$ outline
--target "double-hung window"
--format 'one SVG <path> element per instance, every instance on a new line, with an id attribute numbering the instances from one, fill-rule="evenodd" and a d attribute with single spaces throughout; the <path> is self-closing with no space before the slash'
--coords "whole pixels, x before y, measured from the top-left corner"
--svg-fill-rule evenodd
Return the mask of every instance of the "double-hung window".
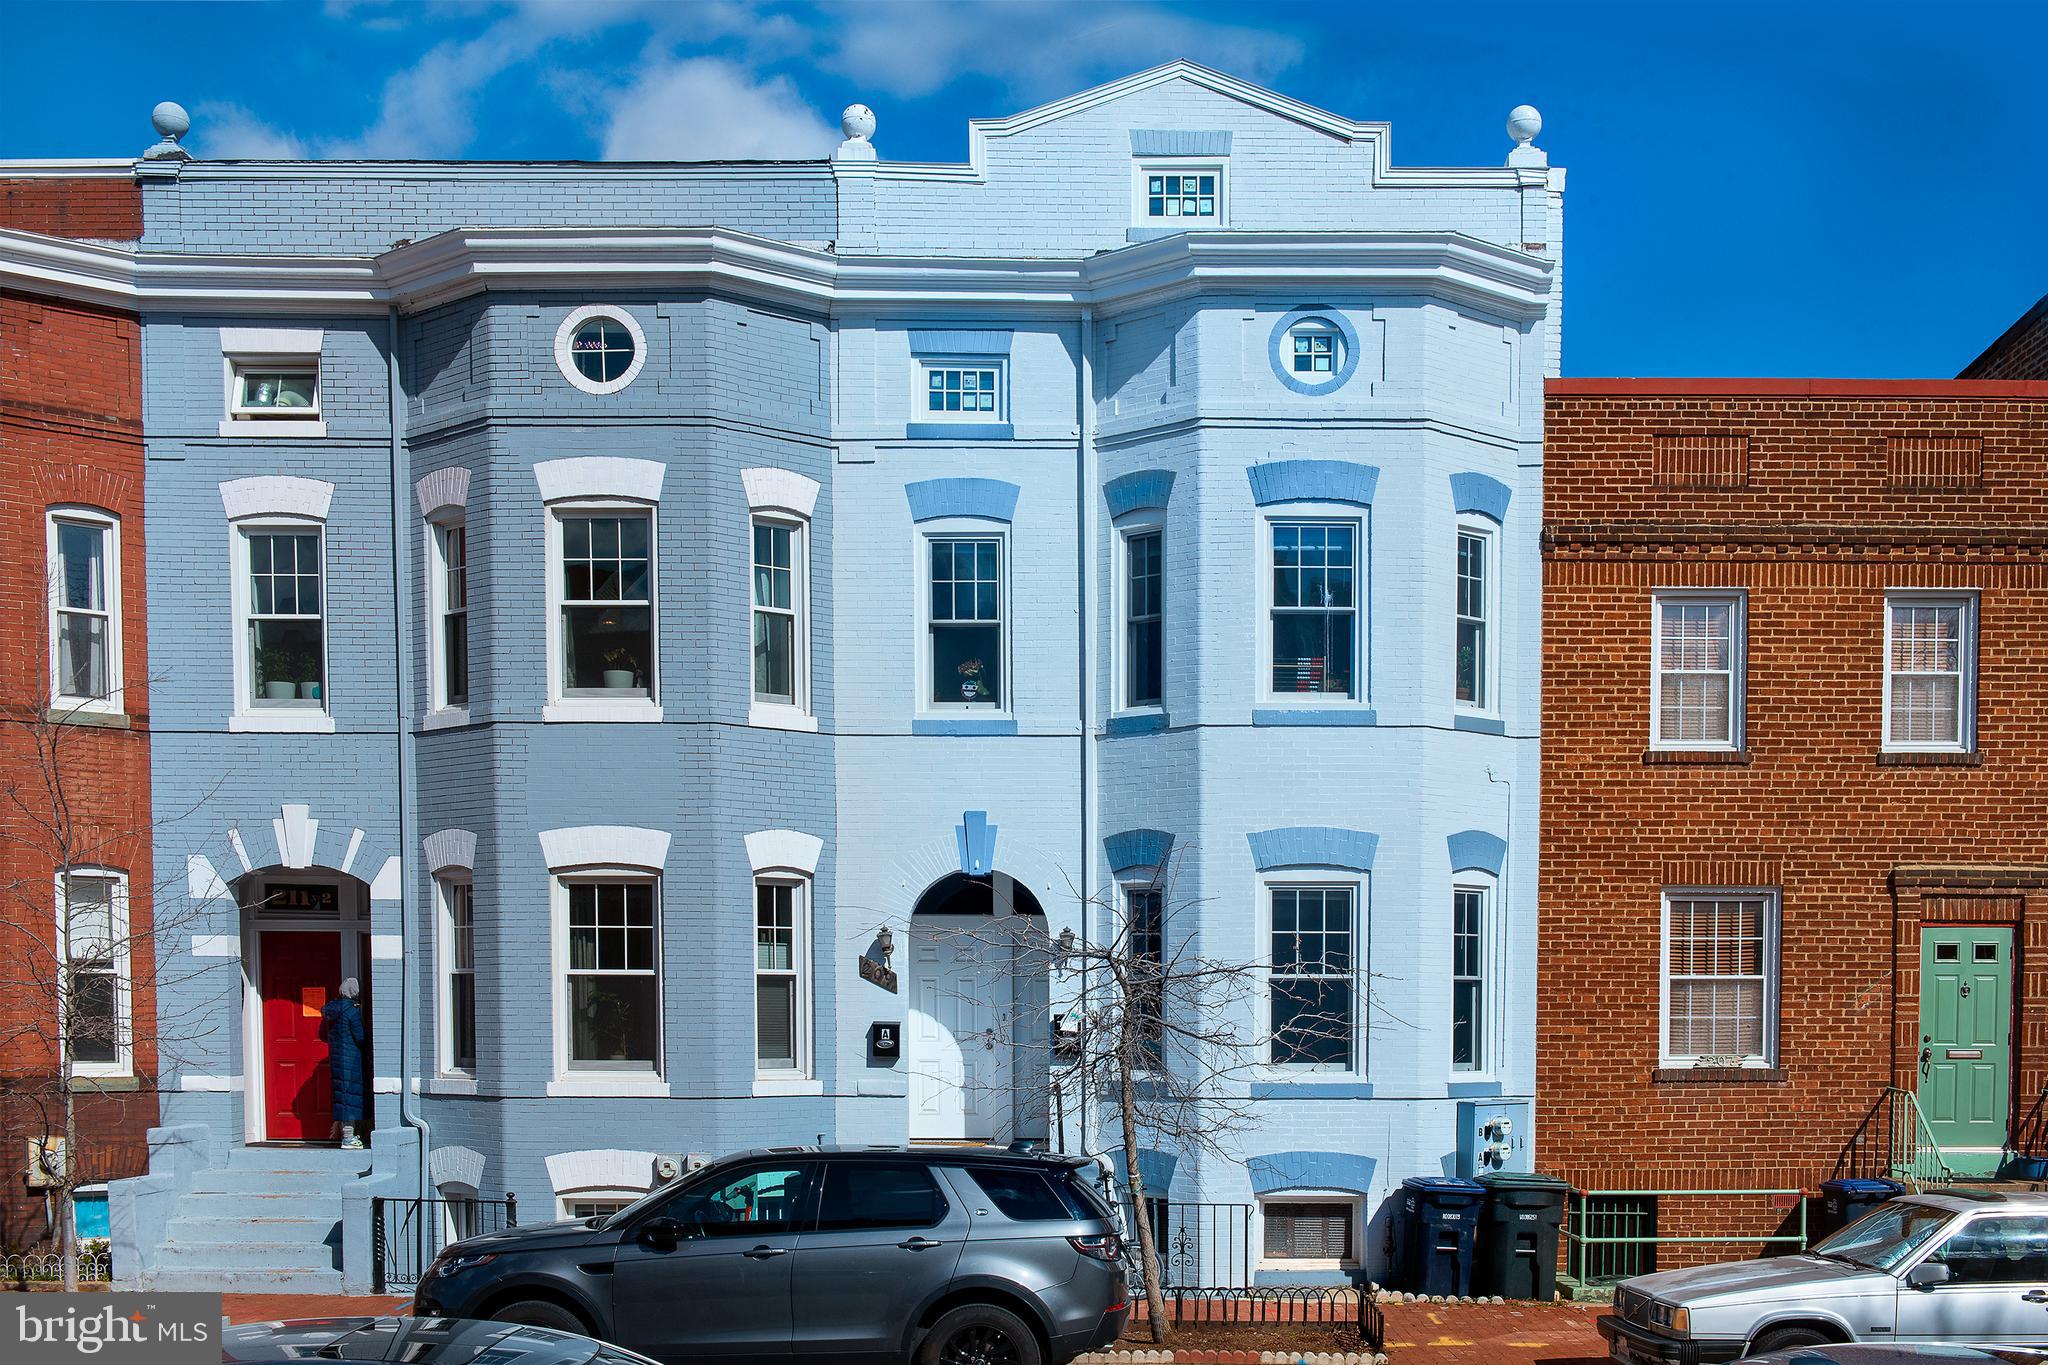
<path id="1" fill-rule="evenodd" d="M 1656 594 L 1653 606 L 1652 748 L 1741 750 L 1744 742 L 1744 600 L 1738 592 L 1669 592 Z"/>
<path id="2" fill-rule="evenodd" d="M 91 1076 L 127 1075 L 132 1067 L 131 997 L 128 970 L 126 882 L 120 874 L 100 871 L 73 871 L 58 880 L 59 937 L 64 964 L 60 995 L 60 1029 L 70 1051 L 73 1074 Z"/>
<path id="3" fill-rule="evenodd" d="M 473 883 L 466 878 L 444 877 L 439 880 L 442 915 L 440 958 L 442 966 L 442 1052 L 440 1069 L 444 1072 L 469 1073 L 475 1071 L 477 1052 L 474 892 Z"/>
<path id="4" fill-rule="evenodd" d="M 566 995 L 569 1020 L 567 1064 L 574 1070 L 656 1072 L 660 1069 L 661 999 L 658 886 L 652 879 L 580 879 L 564 881 L 567 921 Z"/>
<path id="5" fill-rule="evenodd" d="M 1451 1050 L 1453 1071 L 1485 1071 L 1489 1060 L 1486 1055 L 1487 962 L 1488 890 L 1478 886 L 1458 886 L 1453 889 Z"/>
<path id="6" fill-rule="evenodd" d="M 1357 1025 L 1357 983 L 1355 963 L 1357 887 L 1345 885 L 1275 885 L 1270 887 L 1270 1061 L 1277 1065 L 1348 1071 L 1354 1068 Z"/>
<path id="7" fill-rule="evenodd" d="M 1164 896 L 1160 888 L 1126 888 L 1126 970 L 1131 978 L 1126 992 L 1132 1038 L 1146 1065 L 1163 1065 L 1165 975 Z"/>
<path id="8" fill-rule="evenodd" d="M 1968 595 L 1901 592 L 1888 595 L 1886 605 L 1883 744 L 1887 750 L 1901 751 L 1968 752 L 1974 748 L 1975 599 Z"/>
<path id="9" fill-rule="evenodd" d="M 437 707 L 444 708 L 463 707 L 469 700 L 469 658 L 467 537 L 465 523 L 453 522 L 432 528 L 435 549 L 433 610 L 437 620 L 435 639 Z"/>
<path id="10" fill-rule="evenodd" d="M 809 947 L 805 885 L 797 881 L 763 879 L 755 884 L 755 919 L 756 1075 L 795 1078 L 809 1073 L 809 1043 L 807 974 Z"/>
<path id="11" fill-rule="evenodd" d="M 655 657 L 653 623 L 654 580 L 651 513 L 643 510 L 577 510 L 558 511 L 559 537 L 561 679 L 565 698 L 649 700 L 655 696 Z"/>
<path id="12" fill-rule="evenodd" d="M 117 712 L 121 709 L 119 673 L 120 643 L 118 521 L 106 514 L 80 508 L 51 511 L 47 531 L 50 572 L 50 640 L 53 702 L 61 709 Z"/>
<path id="13" fill-rule="evenodd" d="M 1275 697 L 1328 699 L 1357 698 L 1360 621 L 1358 584 L 1360 527 L 1354 520 L 1285 520 L 1270 522 L 1270 692 Z"/>
<path id="14" fill-rule="evenodd" d="M 1776 895 L 1768 891 L 1666 891 L 1663 904 L 1662 1056 L 1665 1066 L 1771 1067 L 1776 1061 L 1779 908 Z"/>
<path id="15" fill-rule="evenodd" d="M 242 531 L 247 566 L 244 635 L 252 691 L 247 700 L 251 710 L 322 710 L 326 705 L 326 652 L 323 529 L 317 526 L 250 527 Z"/>
<path id="16" fill-rule="evenodd" d="M 804 706 L 802 682 L 804 663 L 801 657 L 805 634 L 803 619 L 805 573 L 803 563 L 803 526 L 793 522 L 757 517 L 752 522 L 752 633 L 753 695 L 756 701 L 796 707 Z"/>
<path id="17" fill-rule="evenodd" d="M 998 535 L 935 535 L 927 541 L 929 601 L 928 637 L 929 684 L 925 702 L 932 708 L 1005 708 L 1003 538 Z"/>
<path id="18" fill-rule="evenodd" d="M 1493 708 L 1492 680 L 1489 656 L 1491 645 L 1490 615 L 1494 593 L 1492 578 L 1492 536 L 1478 529 L 1461 527 L 1457 534 L 1455 581 L 1455 701 L 1459 707 L 1482 712 Z"/>
<path id="19" fill-rule="evenodd" d="M 1155 527 L 1135 529 L 1124 534 L 1124 575 L 1123 594 L 1124 620 L 1124 706 L 1130 708 L 1158 707 L 1163 699 L 1163 533 Z"/>

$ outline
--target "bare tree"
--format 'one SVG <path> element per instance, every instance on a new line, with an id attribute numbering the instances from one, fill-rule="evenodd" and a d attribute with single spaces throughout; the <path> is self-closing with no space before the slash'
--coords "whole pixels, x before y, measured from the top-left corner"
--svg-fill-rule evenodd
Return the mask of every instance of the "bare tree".
<path id="1" fill-rule="evenodd" d="M 75 1223 L 75 1191 L 96 1178 L 82 1159 L 80 1099 L 102 1092 L 93 1070 L 114 1071 L 125 1063 L 142 1091 L 154 1090 L 157 1071 L 187 1043 L 210 1032 L 211 1007 L 164 1008 L 166 996 L 192 998 L 179 989 L 213 968 L 185 959 L 171 968 L 157 951 L 157 940 L 173 941 L 202 914 L 172 881 L 139 887 L 130 880 L 133 869 L 150 866 L 155 818 L 122 819 L 110 796 L 121 787 L 119 771 L 91 750 L 108 739 L 84 703 L 45 697 L 3 719 L 27 743 L 18 763 L 10 761 L 0 793 L 0 868 L 0 1001 L 0 1092 L 38 1116 L 33 1157 L 53 1214 L 65 1290 L 77 1288 L 80 1262 Z"/>
<path id="2" fill-rule="evenodd" d="M 1083 900 L 1085 934 L 1068 927 L 1056 938 L 1020 933 L 999 915 L 990 925 L 940 931 L 1007 953 L 1018 981 L 1040 976 L 1052 982 L 1051 1021 L 1030 1004 L 993 1016 L 984 1046 L 1013 1048 L 1013 1074 L 1002 1082 L 1014 1102 L 1036 1103 L 1050 1073 L 1054 1106 L 1072 1103 L 1098 1117 L 1114 1134 L 1107 1146 L 1122 1156 L 1122 1188 L 1155 1344 L 1166 1340 L 1165 1285 L 1140 1153 L 1150 1149 L 1235 1162 L 1236 1138 L 1256 1122 L 1251 1085 L 1262 1067 L 1294 1061 L 1350 1063 L 1364 1035 L 1371 990 L 1354 948 L 1363 940 L 1355 906 L 1342 928 L 1298 907 L 1293 925 L 1278 926 L 1267 951 L 1248 958 L 1225 958 L 1203 953 L 1193 900 L 1176 895 L 1176 870 L 1193 851 L 1184 847 L 1168 857 L 1148 886 L 1120 885 Z"/>

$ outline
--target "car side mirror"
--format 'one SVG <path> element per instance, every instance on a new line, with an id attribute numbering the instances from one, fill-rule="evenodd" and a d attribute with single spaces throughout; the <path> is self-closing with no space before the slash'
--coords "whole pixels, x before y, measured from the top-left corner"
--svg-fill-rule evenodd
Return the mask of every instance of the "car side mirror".
<path id="1" fill-rule="evenodd" d="M 642 1225 L 637 1235 L 640 1242 L 656 1250 L 665 1252 L 674 1250 L 683 1234 L 683 1228 L 675 1219 L 667 1217 L 657 1217 Z"/>
<path id="2" fill-rule="evenodd" d="M 1950 1268 L 1946 1263 L 1937 1261 L 1926 1261 L 1912 1268 L 1907 1277 L 1907 1283 L 1917 1289 L 1929 1289 L 1937 1285 L 1948 1283 L 1952 1277 Z"/>

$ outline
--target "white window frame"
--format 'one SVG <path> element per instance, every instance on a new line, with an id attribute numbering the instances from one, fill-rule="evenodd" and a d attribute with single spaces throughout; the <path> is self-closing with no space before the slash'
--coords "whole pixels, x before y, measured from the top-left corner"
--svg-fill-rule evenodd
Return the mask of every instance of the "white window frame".
<path id="1" fill-rule="evenodd" d="M 467 724 L 469 703 L 467 686 L 461 702 L 448 697 L 448 684 L 452 676 L 446 643 L 445 618 L 450 614 L 447 537 L 452 533 L 462 534 L 464 546 L 465 639 L 474 642 L 468 624 L 473 608 L 470 604 L 471 579 L 466 517 L 459 510 L 449 509 L 426 521 L 427 617 L 431 637 L 428 643 L 429 695 L 431 702 L 426 719 L 438 726 Z M 465 674 L 474 674 L 466 665 Z"/>
<path id="2" fill-rule="evenodd" d="M 1016 679 L 1013 667 L 1016 650 L 1014 639 L 1012 540 L 1010 524 L 971 518 L 944 518 L 918 524 L 914 538 L 915 634 L 914 714 L 921 718 L 1010 720 L 1016 715 Z M 931 544 L 936 540 L 993 539 L 998 545 L 998 624 L 1001 649 L 1002 692 L 997 706 L 966 702 L 936 702 L 932 700 Z"/>
<path id="3" fill-rule="evenodd" d="M 1288 326 L 1283 336 L 1280 361 L 1288 379 L 1296 384 L 1315 389 L 1334 386 L 1344 378 L 1350 340 L 1332 318 L 1317 313 L 1299 318 Z M 1297 335 L 1317 335 L 1330 337 L 1332 369 L 1321 374 L 1311 371 L 1305 372 L 1294 369 L 1295 348 L 1294 340 Z"/>
<path id="4" fill-rule="evenodd" d="M 1253 1070 L 1258 1077 L 1280 1081 L 1363 1080 L 1369 1073 L 1368 1038 L 1363 982 L 1369 980 L 1370 917 L 1369 910 L 1370 875 L 1348 870 L 1301 868 L 1261 873 L 1257 880 L 1256 947 L 1260 979 L 1256 1003 L 1262 1055 Z M 1274 975 L 1272 897 L 1276 889 L 1349 889 L 1352 897 L 1351 1028 L 1351 1064 L 1347 1067 L 1316 1063 L 1283 1063 L 1272 1060 L 1272 987 Z"/>
<path id="5" fill-rule="evenodd" d="M 1455 1019 L 1455 987 L 1460 980 L 1477 979 L 1481 1004 L 1473 1026 L 1477 1060 L 1473 1065 L 1458 1064 L 1452 1051 L 1446 1068 L 1457 1081 L 1491 1078 L 1498 1072 L 1500 1032 L 1495 1023 L 1500 1018 L 1501 986 L 1506 960 L 1501 943 L 1503 919 L 1499 910 L 1498 877 L 1468 868 L 1457 873 L 1452 882 L 1451 921 L 1452 959 L 1447 977 L 1453 988 L 1449 1018 Z M 1462 977 L 1456 972 L 1457 895 L 1476 892 L 1480 897 L 1477 978 Z M 1454 1044 L 1454 1029 L 1447 1027 L 1447 1033 Z"/>
<path id="6" fill-rule="evenodd" d="M 553 348 L 555 360 L 563 376 L 574 388 L 594 396 L 604 396 L 619 392 L 634 382 L 645 366 L 648 354 L 647 340 L 643 330 L 628 309 L 615 305 L 587 305 L 572 310 L 557 328 Z M 588 322 L 599 319 L 617 323 L 631 336 L 636 351 L 627 368 L 619 377 L 609 381 L 594 380 L 584 375 L 575 363 L 573 345 L 576 333 Z"/>
<path id="7" fill-rule="evenodd" d="M 101 866 L 80 866 L 70 869 L 70 878 L 110 882 L 111 973 L 115 984 L 116 1056 L 112 1062 L 76 1062 L 72 1066 L 73 1076 L 96 1078 L 131 1077 L 134 1073 L 134 1007 L 130 931 L 129 879 L 125 871 Z M 70 933 L 71 927 L 64 873 L 53 878 L 57 940 L 57 992 L 60 1027 L 67 1008 L 68 983 L 70 979 Z"/>
<path id="8" fill-rule="evenodd" d="M 1259 705 L 1293 709 L 1370 709 L 1371 690 L 1369 637 L 1372 626 L 1370 579 L 1371 531 L 1364 509 L 1353 505 L 1300 502 L 1261 508 L 1254 537 L 1256 601 L 1255 634 L 1255 695 Z M 1344 523 L 1353 527 L 1354 538 L 1352 695 L 1274 691 L 1272 685 L 1274 610 L 1273 580 L 1276 527 L 1304 523 Z"/>
<path id="9" fill-rule="evenodd" d="M 1501 714 L 1499 661 L 1500 657 L 1501 539 L 1497 528 L 1489 522 L 1461 519 L 1457 522 L 1453 544 L 1453 663 L 1452 700 L 1457 712 L 1492 719 Z M 1458 552 L 1465 537 L 1476 537 L 1483 543 L 1482 600 L 1481 615 L 1468 618 L 1459 611 L 1458 592 L 1460 585 Z M 1480 687 L 1478 700 L 1467 701 L 1457 697 L 1457 630 L 1467 620 L 1478 621 L 1482 645 L 1478 662 Z"/>
<path id="10" fill-rule="evenodd" d="M 265 515 L 235 521 L 230 524 L 232 575 L 231 596 L 234 703 L 229 730 L 298 733 L 334 733 L 331 660 L 334 614 L 325 520 L 305 516 Z M 303 698 L 259 706 L 253 700 L 255 661 L 253 656 L 250 536 L 268 534 L 310 534 L 318 537 L 320 548 L 321 611 L 321 696 L 315 701 Z"/>
<path id="11" fill-rule="evenodd" d="M 468 1066 L 459 1065 L 455 1047 L 454 977 L 462 972 L 457 966 L 455 912 L 457 896 L 467 893 L 471 920 L 471 966 L 466 970 L 472 982 L 472 998 L 475 1002 L 475 894 L 472 874 L 459 868 L 447 868 L 433 876 L 437 909 L 435 957 L 437 990 L 437 1073 L 442 1078 L 473 1079 L 480 1059 L 472 1057 Z M 481 1050 L 480 1036 L 475 1045 Z"/>
<path id="12" fill-rule="evenodd" d="M 1971 753 L 1975 751 L 1979 595 L 1975 589 L 1894 588 L 1886 590 L 1884 602 L 1881 715 L 1882 750 L 1889 753 Z M 1958 736 L 1954 742 L 1905 742 L 1893 738 L 1891 698 L 1894 674 L 1892 656 L 1895 606 L 1945 607 L 1959 610 Z"/>
<path id="13" fill-rule="evenodd" d="M 277 438 L 322 438 L 327 434 L 323 410 L 324 378 L 322 371 L 324 332 L 320 329 L 231 327 L 220 329 L 223 387 L 223 416 L 217 433 L 222 436 Z M 312 404 L 304 409 L 252 408 L 241 401 L 241 377 L 246 373 L 310 374 L 314 380 Z"/>
<path id="14" fill-rule="evenodd" d="M 1009 357 L 997 355 L 920 355 L 915 358 L 910 422 L 914 424 L 1001 424 L 1010 422 L 1009 379 Z M 991 411 L 932 411 L 927 404 L 931 373 L 952 370 L 993 371 L 995 405 Z"/>
<path id="15" fill-rule="evenodd" d="M 807 1081 L 813 1077 L 814 1054 L 812 909 L 810 879 L 792 875 L 757 875 L 753 882 L 755 912 L 749 918 L 750 979 L 754 993 L 752 1022 L 754 1073 L 757 1081 Z M 793 1021 L 796 1066 L 788 1068 L 764 1068 L 760 1062 L 758 1030 L 759 984 L 764 975 L 787 977 L 794 982 Z M 786 971 L 765 971 L 758 964 L 758 892 L 762 886 L 785 887 L 792 889 L 792 967 Z"/>
<path id="16" fill-rule="evenodd" d="M 1168 674 L 1165 635 L 1167 620 L 1166 604 L 1170 578 L 1166 559 L 1167 543 L 1162 515 L 1136 513 L 1115 523 L 1112 580 L 1112 616 L 1114 637 L 1111 651 L 1113 694 L 1111 712 L 1116 715 L 1152 715 L 1163 713 Z M 1158 626 L 1161 633 L 1160 696 L 1156 701 L 1139 703 L 1129 699 L 1133 668 L 1133 652 L 1131 647 L 1130 578 L 1132 540 L 1146 536 L 1158 536 L 1160 551 L 1160 580 Z"/>
<path id="17" fill-rule="evenodd" d="M 546 722 L 656 723 L 662 719 L 661 692 L 661 594 L 660 513 L 654 504 L 633 498 L 565 498 L 546 504 L 545 632 L 548 699 L 542 713 Z M 615 699 L 566 695 L 563 611 L 564 607 L 563 522 L 565 517 L 598 516 L 645 515 L 649 525 L 649 552 L 650 676 L 648 696 Z"/>
<path id="18" fill-rule="evenodd" d="M 1261 1271 L 1332 1271 L 1358 1268 L 1365 1231 L 1361 1196 L 1350 1192 L 1316 1189 L 1272 1191 L 1258 1196 L 1258 1231 L 1260 1247 L 1257 1269 Z M 1269 1205 L 1305 1205 L 1343 1208 L 1350 1220 L 1350 1258 L 1304 1258 L 1272 1256 L 1266 1241 L 1267 1209 Z"/>
<path id="19" fill-rule="evenodd" d="M 639 1200 L 647 1195 L 649 1189 L 634 1190 L 622 1187 L 592 1187 L 592 1188 L 561 1191 L 556 1194 L 556 1203 L 559 1217 L 563 1220 L 576 1219 L 571 1207 L 580 1202 L 617 1201 L 623 1207 Z"/>
<path id="20" fill-rule="evenodd" d="M 547 1096 L 574 1095 L 596 1097 L 667 1097 L 671 1092 L 666 1076 L 667 1014 L 666 924 L 663 912 L 663 877 L 645 867 L 615 866 L 581 866 L 572 871 L 555 872 L 550 876 L 551 984 L 553 1031 L 553 1078 L 546 1087 Z M 593 1068 L 570 1063 L 570 1030 L 569 945 L 570 887 L 576 883 L 636 882 L 650 884 L 654 890 L 655 977 L 657 984 L 655 1063 L 653 1070 Z"/>
<path id="21" fill-rule="evenodd" d="M 1211 156 L 1172 157 L 1147 157 L 1133 162 L 1132 181 L 1132 226 L 1142 228 L 1177 227 L 1186 224 L 1205 229 L 1229 227 L 1230 191 L 1228 180 L 1228 159 Z M 1155 174 L 1164 175 L 1214 174 L 1216 178 L 1216 212 L 1212 217 L 1152 216 L 1150 212 L 1148 186 L 1149 177 Z"/>
<path id="22" fill-rule="evenodd" d="M 1693 1069 L 1707 1064 L 1701 1057 L 1713 1055 L 1674 1054 L 1671 1047 L 1671 954 L 1673 901 L 1699 900 L 1761 900 L 1764 904 L 1762 946 L 1763 988 L 1761 1041 L 1764 1052 L 1728 1063 L 1712 1062 L 1714 1066 L 1726 1065 L 1749 1070 L 1772 1070 L 1778 1060 L 1782 963 L 1781 956 L 1781 900 L 1776 888 L 1748 887 L 1667 887 L 1661 893 L 1658 956 L 1659 1000 L 1658 1026 L 1660 1067 L 1668 1069 Z"/>
<path id="23" fill-rule="evenodd" d="M 1679 751 L 1741 752 L 1746 746 L 1747 598 L 1746 590 L 1721 588 L 1666 588 L 1654 590 L 1651 597 L 1649 747 L 1654 750 Z M 1694 605 L 1726 605 L 1730 613 L 1730 661 L 1729 734 L 1726 740 L 1661 739 L 1663 611 L 1667 603 Z"/>
<path id="24" fill-rule="evenodd" d="M 110 513 L 84 505 L 54 505 L 46 510 L 46 557 L 49 613 L 48 620 L 49 682 L 53 708 L 61 711 L 116 716 L 123 714 L 125 685 L 122 670 L 121 519 Z M 62 615 L 78 610 L 64 606 L 59 550 L 59 527 L 65 524 L 91 527 L 103 534 L 105 547 L 102 559 L 104 610 L 99 613 L 106 622 L 108 693 L 98 697 L 79 696 L 64 691 L 59 639 Z"/>
<path id="25" fill-rule="evenodd" d="M 776 728 L 815 730 L 816 723 L 812 707 L 810 573 L 810 526 L 807 518 L 755 509 L 748 519 L 746 615 L 747 669 L 750 703 L 748 723 Z M 756 613 L 767 609 L 754 604 L 753 541 L 755 527 L 764 525 L 790 530 L 791 538 L 792 689 L 794 699 L 788 702 L 754 693 L 752 645 Z"/>

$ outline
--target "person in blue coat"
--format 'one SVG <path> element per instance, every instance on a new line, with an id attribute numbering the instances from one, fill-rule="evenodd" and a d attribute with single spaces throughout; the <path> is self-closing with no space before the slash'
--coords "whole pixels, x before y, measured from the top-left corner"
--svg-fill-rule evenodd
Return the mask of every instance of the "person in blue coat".
<path id="1" fill-rule="evenodd" d="M 359 1002 L 360 986 L 358 979 L 350 976 L 341 985 L 339 997 L 327 1004 L 322 1012 L 321 1037 L 329 1048 L 332 1115 L 343 1149 L 361 1149 L 364 1145 L 354 1129 L 365 1118 L 365 1092 L 363 1053 L 365 1030 Z"/>

